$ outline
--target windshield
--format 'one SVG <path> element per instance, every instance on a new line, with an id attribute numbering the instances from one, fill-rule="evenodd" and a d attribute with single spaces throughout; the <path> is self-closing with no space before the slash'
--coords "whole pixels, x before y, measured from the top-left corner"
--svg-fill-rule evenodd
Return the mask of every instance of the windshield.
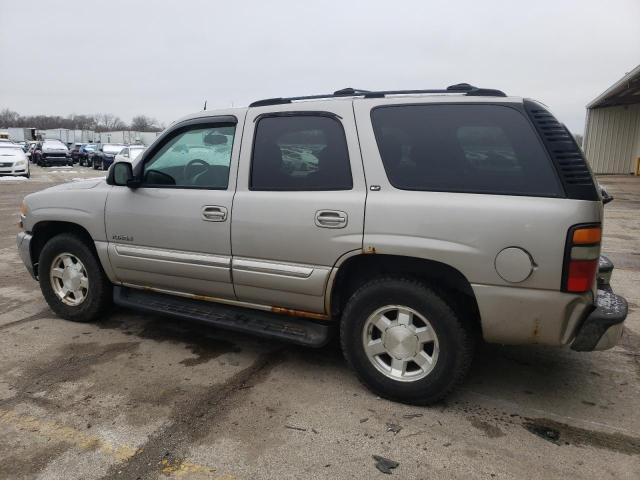
<path id="1" fill-rule="evenodd" d="M 82 148 L 86 151 L 95 151 L 96 147 L 96 145 L 86 145 Z"/>
<path id="2" fill-rule="evenodd" d="M 43 148 L 66 149 L 65 150 L 68 148 L 63 143 L 57 140 L 45 140 L 43 143 Z"/>
<path id="3" fill-rule="evenodd" d="M 124 147 L 124 145 L 107 144 L 103 146 L 103 152 L 105 153 L 114 154 L 114 155 L 119 153 Z"/>

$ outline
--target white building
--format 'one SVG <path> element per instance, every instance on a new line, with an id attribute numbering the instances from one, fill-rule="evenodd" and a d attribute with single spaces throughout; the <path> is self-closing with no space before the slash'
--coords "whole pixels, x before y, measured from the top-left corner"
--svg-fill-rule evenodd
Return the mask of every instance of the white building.
<path id="1" fill-rule="evenodd" d="M 584 141 L 584 148 L 587 159 L 594 173 L 603 174 L 625 174 L 634 173 L 639 176 L 640 160 L 640 65 L 639 65 L 587 105 L 587 112 Z"/>
<path id="2" fill-rule="evenodd" d="M 104 144 L 107 143 L 132 144 L 139 144 L 150 145 L 161 132 L 149 132 L 127 131 L 113 131 L 111 132 L 104 132 L 96 133 L 96 140 Z"/>

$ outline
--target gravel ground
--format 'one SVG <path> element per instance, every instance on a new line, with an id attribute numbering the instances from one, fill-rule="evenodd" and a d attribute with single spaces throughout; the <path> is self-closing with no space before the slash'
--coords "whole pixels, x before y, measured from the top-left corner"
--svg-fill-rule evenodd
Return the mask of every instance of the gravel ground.
<path id="1" fill-rule="evenodd" d="M 117 309 L 100 324 L 76 324 L 56 318 L 44 303 L 38 287 L 21 264 L 15 246 L 17 211 L 23 195 L 69 180 L 104 175 L 83 167 L 41 169 L 33 166 L 31 180 L 2 179 L 0 187 L 0 479 L 94 479 L 181 478 L 185 479 L 384 478 L 372 456 L 379 455 L 398 462 L 391 476 L 422 479 L 445 478 L 640 478 L 640 214 L 640 177 L 601 177 L 617 200 L 607 206 L 604 249 L 617 266 L 611 284 L 630 301 L 630 313 L 622 343 L 610 351 L 585 354 L 550 348 L 482 346 L 466 383 L 443 403 L 426 409 L 402 405 L 376 398 L 357 382 L 334 345 L 315 351 Z"/>

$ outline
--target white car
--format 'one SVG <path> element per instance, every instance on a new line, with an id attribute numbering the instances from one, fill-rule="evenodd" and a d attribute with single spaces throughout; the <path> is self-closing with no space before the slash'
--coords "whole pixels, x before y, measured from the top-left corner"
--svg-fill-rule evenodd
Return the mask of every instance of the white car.
<path id="1" fill-rule="evenodd" d="M 0 175 L 8 175 L 30 177 L 29 162 L 23 150 L 20 145 L 7 142 L 0 142 Z"/>
<path id="2" fill-rule="evenodd" d="M 143 145 L 131 145 L 123 148 L 116 156 L 114 162 L 128 162 L 133 164 L 135 160 L 141 153 L 145 151 L 147 147 Z"/>

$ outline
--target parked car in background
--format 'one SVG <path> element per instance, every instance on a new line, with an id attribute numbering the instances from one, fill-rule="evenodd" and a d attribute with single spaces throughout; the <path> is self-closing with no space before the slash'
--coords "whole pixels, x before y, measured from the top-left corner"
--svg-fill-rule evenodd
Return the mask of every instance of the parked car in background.
<path id="1" fill-rule="evenodd" d="M 30 177 L 29 164 L 28 159 L 20 145 L 7 142 L 0 142 L 0 175 L 9 175 Z"/>
<path id="2" fill-rule="evenodd" d="M 121 144 L 103 144 L 94 154 L 92 164 L 93 168 L 96 169 L 106 170 L 114 162 L 115 156 L 127 145 Z"/>
<path id="3" fill-rule="evenodd" d="M 114 162 L 128 161 L 126 162 L 134 163 L 135 159 L 143 152 L 145 151 L 147 147 L 143 145 L 131 145 L 122 149 L 115 158 Z"/>
<path id="4" fill-rule="evenodd" d="M 46 167 L 51 166 L 63 166 L 68 165 L 72 166 L 73 162 L 70 156 L 67 146 L 59 140 L 53 139 L 47 139 L 37 144 L 34 152 L 35 156 L 35 160 L 38 165 Z"/>
<path id="5" fill-rule="evenodd" d="M 78 158 L 78 162 L 79 166 L 91 166 L 91 163 L 89 161 L 90 158 L 97 149 L 98 148 L 96 144 L 85 144 L 79 149 Z"/>
<path id="6" fill-rule="evenodd" d="M 99 151 L 101 147 L 101 144 L 97 143 L 94 150 L 87 150 L 87 155 L 86 166 L 91 167 L 93 166 L 93 160 L 95 156 Z"/>
<path id="7" fill-rule="evenodd" d="M 79 154 L 80 148 L 84 145 L 81 143 L 74 143 L 72 147 L 70 147 L 70 155 L 73 163 L 78 163 L 79 159 Z"/>
<path id="8" fill-rule="evenodd" d="M 38 143 L 38 142 L 33 141 L 35 142 L 29 142 L 28 147 L 26 153 L 27 158 L 32 162 L 35 162 L 35 157 L 34 153 Z"/>

